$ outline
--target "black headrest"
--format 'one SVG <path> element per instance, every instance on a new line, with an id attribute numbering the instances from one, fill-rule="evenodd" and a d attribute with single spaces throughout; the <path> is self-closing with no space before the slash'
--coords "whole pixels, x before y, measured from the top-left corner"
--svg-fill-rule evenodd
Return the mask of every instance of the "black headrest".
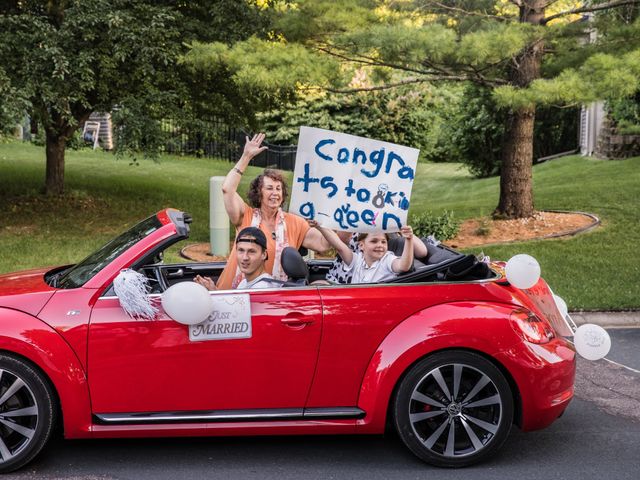
<path id="1" fill-rule="evenodd" d="M 405 240 L 401 235 L 390 234 L 388 242 L 388 250 L 392 252 L 397 256 L 401 256 L 403 252 Z"/>
<path id="2" fill-rule="evenodd" d="M 454 251 L 446 247 L 441 244 L 437 245 L 432 245 L 427 243 L 428 254 L 426 259 L 420 259 L 425 263 L 430 265 L 432 264 L 436 264 L 458 257 L 463 257 L 464 255 L 460 253 Z"/>
<path id="3" fill-rule="evenodd" d="M 307 282 L 309 277 L 309 271 L 306 263 L 298 251 L 292 247 L 287 247 L 283 249 L 281 256 L 281 262 L 283 270 L 291 280 L 297 281 L 302 280 Z"/>
<path id="4" fill-rule="evenodd" d="M 388 242 L 388 250 L 392 252 L 397 256 L 402 256 L 404 248 L 405 240 L 403 237 L 398 234 L 390 234 Z M 422 262 L 426 262 L 426 260 L 429 256 L 433 247 L 429 246 L 427 248 L 427 258 L 414 258 Z M 423 239 L 414 236 L 414 242 L 421 241 L 426 244 Z"/>

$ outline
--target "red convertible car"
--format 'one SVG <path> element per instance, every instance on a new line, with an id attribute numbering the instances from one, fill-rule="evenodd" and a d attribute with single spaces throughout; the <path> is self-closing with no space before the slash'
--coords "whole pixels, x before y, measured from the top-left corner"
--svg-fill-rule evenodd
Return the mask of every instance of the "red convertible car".
<path id="1" fill-rule="evenodd" d="M 15 470 L 37 456 L 58 424 L 68 439 L 129 437 L 338 434 L 380 434 L 393 427 L 413 454 L 436 466 L 461 467 L 489 458 L 504 444 L 513 423 L 524 431 L 545 428 L 563 413 L 574 394 L 575 348 L 561 335 L 566 326 L 543 279 L 524 291 L 509 284 L 499 263 L 489 265 L 443 247 L 429 247 L 430 252 L 412 271 L 386 282 L 362 285 L 312 285 L 313 281 L 324 278 L 331 262 L 311 259 L 307 264 L 294 252 L 295 267 L 284 268 L 292 278 L 281 288 L 211 292 L 212 301 L 227 302 L 231 311 L 213 315 L 202 325 L 186 326 L 171 319 L 159 305 L 163 292 L 178 282 L 190 281 L 197 275 L 218 276 L 224 263 L 163 263 L 163 250 L 188 237 L 190 216 L 170 208 L 142 221 L 76 265 L 0 275 L 0 472 Z M 149 278 L 149 298 L 159 309 L 153 320 L 127 316 L 114 292 L 114 278 L 126 267 Z M 242 327 L 216 327 L 238 314 L 236 308 L 249 313 Z"/>

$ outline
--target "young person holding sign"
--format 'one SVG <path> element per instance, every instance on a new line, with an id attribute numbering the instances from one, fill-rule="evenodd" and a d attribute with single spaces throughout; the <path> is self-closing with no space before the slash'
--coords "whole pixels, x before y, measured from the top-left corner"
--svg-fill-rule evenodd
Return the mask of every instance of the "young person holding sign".
<path id="1" fill-rule="evenodd" d="M 308 220 L 310 226 L 317 228 L 327 240 L 337 251 L 343 260 L 348 271 L 352 272 L 351 283 L 371 283 L 409 271 L 413 264 L 414 249 L 413 245 L 414 239 L 412 228 L 408 226 L 402 226 L 400 232 L 405 241 L 402 256 L 398 257 L 388 250 L 388 239 L 386 233 L 361 233 L 358 237 L 358 242 L 361 252 L 353 252 L 338 236 L 333 230 L 322 227 L 314 220 Z"/>
<path id="2" fill-rule="evenodd" d="M 341 257 L 337 256 L 332 265 L 329 271 L 326 275 L 326 280 L 334 284 L 346 284 L 351 283 L 352 272 Z M 343 231 L 336 231 L 338 236 L 350 249 L 354 253 L 361 251 L 358 240 L 360 234 Z M 413 241 L 414 258 L 418 260 L 426 261 L 429 252 L 425 243 L 422 239 L 418 238 Z M 396 237 L 388 237 L 390 247 Z M 398 233 L 392 234 L 400 237 Z M 392 250 L 397 251 L 397 249 Z"/>

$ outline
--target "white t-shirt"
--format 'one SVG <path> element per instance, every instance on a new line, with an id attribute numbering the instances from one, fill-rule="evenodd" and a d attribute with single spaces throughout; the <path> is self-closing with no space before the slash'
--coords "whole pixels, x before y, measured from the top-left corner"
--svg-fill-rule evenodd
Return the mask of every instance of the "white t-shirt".
<path id="1" fill-rule="evenodd" d="M 351 284 L 360 283 L 371 283 L 379 281 L 386 278 L 393 277 L 397 275 L 392 269 L 392 263 L 397 258 L 392 251 L 387 251 L 381 259 L 373 263 L 369 268 L 365 262 L 364 255 L 361 251 L 353 254 L 353 258 L 351 263 L 345 270 L 352 272 Z"/>
<path id="2" fill-rule="evenodd" d="M 246 278 L 241 281 L 237 287 L 238 290 L 242 289 L 265 288 L 275 288 L 282 287 L 281 283 L 273 281 L 273 277 L 269 274 L 265 272 L 254 279 L 250 282 L 247 281 Z"/>

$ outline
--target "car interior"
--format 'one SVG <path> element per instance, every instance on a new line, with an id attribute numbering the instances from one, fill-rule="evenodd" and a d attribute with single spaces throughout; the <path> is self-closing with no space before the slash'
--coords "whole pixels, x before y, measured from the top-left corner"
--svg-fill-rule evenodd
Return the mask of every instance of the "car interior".
<path id="1" fill-rule="evenodd" d="M 493 278 L 497 276 L 486 263 L 480 261 L 473 255 L 466 255 L 442 245 L 427 244 L 428 256 L 415 259 L 412 270 L 379 283 L 413 283 L 474 281 Z M 224 262 L 189 263 L 177 264 L 164 264 L 162 251 L 144 259 L 133 267 L 146 275 L 149 280 L 151 293 L 162 293 L 173 284 L 185 281 L 192 281 L 198 275 L 210 277 L 216 281 L 224 269 Z M 323 282 L 334 260 L 329 259 L 304 259 L 305 249 L 297 250 L 287 246 L 282 255 L 283 270 L 290 279 L 282 284 L 286 287 L 319 284 L 329 284 Z M 389 240 L 389 250 L 400 256 L 404 246 L 404 239 L 400 236 Z"/>

